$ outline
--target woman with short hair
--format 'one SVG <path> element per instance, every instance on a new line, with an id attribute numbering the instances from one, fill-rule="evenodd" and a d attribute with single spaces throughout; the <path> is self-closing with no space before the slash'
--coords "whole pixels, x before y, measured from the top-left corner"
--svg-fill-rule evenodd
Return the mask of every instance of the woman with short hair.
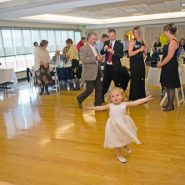
<path id="1" fill-rule="evenodd" d="M 44 92 L 44 88 L 46 94 L 50 94 L 48 90 L 48 85 L 52 83 L 52 79 L 51 78 L 49 69 L 50 57 L 47 49 L 46 49 L 48 45 L 48 41 L 44 40 L 43 39 L 40 43 L 39 47 L 36 53 L 35 54 L 35 71 L 37 83 L 41 88 L 40 94 L 41 96 Z"/>

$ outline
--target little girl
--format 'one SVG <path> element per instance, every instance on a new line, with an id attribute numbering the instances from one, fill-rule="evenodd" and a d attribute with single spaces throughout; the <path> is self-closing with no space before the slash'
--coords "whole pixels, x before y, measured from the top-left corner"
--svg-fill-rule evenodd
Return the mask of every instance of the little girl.
<path id="1" fill-rule="evenodd" d="M 117 158 L 120 162 L 125 163 L 126 159 L 122 156 L 121 152 L 121 148 L 123 148 L 127 153 L 131 153 L 131 149 L 128 146 L 129 143 L 133 141 L 137 144 L 141 144 L 138 138 L 137 137 L 137 129 L 134 123 L 134 122 L 130 116 L 126 114 L 126 108 L 134 106 L 145 103 L 151 100 L 153 96 L 149 96 L 145 98 L 136 100 L 137 101 L 126 102 L 122 102 L 124 98 L 124 92 L 121 88 L 115 87 L 108 93 L 106 99 L 109 104 L 103 106 L 99 106 L 87 107 L 87 110 L 105 110 L 110 109 L 109 116 L 110 114 L 110 116 L 107 121 L 105 131 L 105 136 L 104 147 L 107 148 L 114 148 Z"/>

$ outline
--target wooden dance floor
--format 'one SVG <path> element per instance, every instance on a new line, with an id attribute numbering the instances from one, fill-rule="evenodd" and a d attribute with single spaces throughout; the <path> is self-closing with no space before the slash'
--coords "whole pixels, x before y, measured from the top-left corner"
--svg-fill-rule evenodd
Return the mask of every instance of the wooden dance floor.
<path id="1" fill-rule="evenodd" d="M 138 134 L 141 141 L 142 145 L 131 144 L 132 154 L 123 153 L 128 162 L 122 165 L 116 158 L 113 150 L 103 149 L 104 133 L 105 124 L 108 117 L 108 111 L 98 112 L 91 111 L 85 112 L 77 108 L 76 101 L 76 95 L 80 93 L 77 91 L 62 91 L 59 95 L 54 94 L 47 96 L 37 96 L 35 90 L 32 90 L 28 87 L 24 87 L 15 92 L 11 91 L 7 93 L 0 91 L 0 179 L 0 185 L 185 185 L 185 105 L 181 105 L 179 108 L 175 107 L 175 111 L 166 113 L 161 111 L 159 104 L 160 100 L 160 91 L 154 89 L 151 91 L 155 99 L 149 105 L 148 111 L 143 105 L 135 107 L 129 110 L 129 113 L 134 120 L 138 128 Z M 91 105 L 93 101 L 93 95 L 84 103 Z"/>

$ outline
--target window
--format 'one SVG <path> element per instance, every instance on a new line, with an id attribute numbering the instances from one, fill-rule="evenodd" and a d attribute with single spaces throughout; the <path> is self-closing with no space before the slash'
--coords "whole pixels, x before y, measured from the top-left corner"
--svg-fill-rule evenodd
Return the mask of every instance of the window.
<path id="1" fill-rule="evenodd" d="M 40 30 L 41 40 L 48 40 L 48 38 L 47 31 L 45 30 Z"/>
<path id="2" fill-rule="evenodd" d="M 76 46 L 77 44 L 81 39 L 81 32 L 75 32 L 75 42 Z"/>
<path id="3" fill-rule="evenodd" d="M 31 31 L 29 30 L 23 30 L 23 38 L 24 48 L 25 54 L 30 53 L 32 53 L 33 44 L 31 38 Z"/>
<path id="4" fill-rule="evenodd" d="M 9 68 L 13 68 L 15 72 L 16 70 L 17 72 L 16 67 L 16 59 L 13 55 L 13 57 L 6 57 L 5 59 L 6 63 L 6 67 Z"/>
<path id="5" fill-rule="evenodd" d="M 0 29 L 0 56 L 4 56 L 4 50 L 2 38 L 2 31 Z"/>
<path id="6" fill-rule="evenodd" d="M 68 38 L 71 38 L 74 43 L 74 31 L 68 31 Z"/>
<path id="7" fill-rule="evenodd" d="M 31 31 L 32 37 L 32 43 L 37 42 L 39 43 L 40 41 L 40 34 L 38 30 L 33 30 Z"/>
<path id="8" fill-rule="evenodd" d="M 13 55 L 15 55 L 15 50 L 13 41 L 12 36 L 12 29 L 2 29 L 2 34 L 4 46 L 4 51 L 6 56 Z"/>
<path id="9" fill-rule="evenodd" d="M 27 67 L 32 67 L 34 64 L 34 58 L 32 54 L 33 50 L 33 42 L 38 42 L 39 44 L 41 40 L 48 40 L 49 43 L 48 48 L 49 53 L 52 58 L 56 49 L 63 50 L 64 46 L 65 48 L 66 43 L 65 43 L 68 38 L 71 38 L 75 45 L 81 38 L 81 33 L 80 31 L 68 30 L 70 31 L 65 30 L 47 29 L 42 28 L 42 29 L 19 28 L 0 28 L 0 64 L 1 62 L 0 68 L 12 68 L 16 71 L 14 72 L 26 70 Z"/>
<path id="10" fill-rule="evenodd" d="M 18 55 L 20 56 L 16 56 L 16 71 L 22 71 L 26 70 L 27 66 L 26 67 L 25 55 Z"/>
<path id="11" fill-rule="evenodd" d="M 56 50 L 56 46 L 55 39 L 54 31 L 50 30 L 48 30 L 48 40 L 49 44 L 48 47 L 49 51 L 55 51 Z"/>
<path id="12" fill-rule="evenodd" d="M 55 54 L 55 52 L 50 52 L 49 54 L 51 60 L 52 58 Z"/>
<path id="13" fill-rule="evenodd" d="M 60 50 L 64 49 L 63 48 L 62 41 L 61 31 L 57 31 L 55 32 L 56 34 L 56 48 Z"/>
<path id="14" fill-rule="evenodd" d="M 66 45 L 66 40 L 68 39 L 68 35 L 67 31 L 61 31 L 62 35 L 62 43 L 63 49 Z"/>
<path id="15" fill-rule="evenodd" d="M 25 52 L 24 53 L 24 48 L 22 36 L 22 30 L 13 30 L 13 36 L 15 45 L 16 53 L 17 54 L 24 54 Z"/>
<path id="16" fill-rule="evenodd" d="M 26 60 L 26 66 L 30 68 L 32 68 L 34 65 L 34 58 L 32 54 L 28 55 L 25 56 Z"/>
<path id="17" fill-rule="evenodd" d="M 0 68 L 3 68 L 1 69 L 6 68 L 7 68 L 6 65 L 5 59 L 4 58 L 0 58 Z"/>

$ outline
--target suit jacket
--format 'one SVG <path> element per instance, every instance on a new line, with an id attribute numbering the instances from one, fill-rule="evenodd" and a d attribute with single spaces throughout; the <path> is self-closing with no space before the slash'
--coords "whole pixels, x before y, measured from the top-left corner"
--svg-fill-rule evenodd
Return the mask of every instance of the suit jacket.
<path id="1" fill-rule="evenodd" d="M 121 67 L 121 62 L 120 60 L 123 56 L 123 44 L 120 42 L 116 40 L 114 46 L 113 51 L 114 49 L 114 55 L 112 57 L 113 68 L 116 68 L 114 69 Z M 103 55 L 105 54 L 105 63 L 106 65 L 108 58 L 108 54 L 110 54 L 106 51 L 104 51 L 104 46 L 107 45 L 109 46 L 110 42 L 111 41 L 106 41 L 104 44 L 104 45 L 100 53 Z"/>
<path id="2" fill-rule="evenodd" d="M 101 65 L 99 61 L 97 65 L 96 57 L 95 57 L 93 52 L 90 46 L 88 45 L 90 44 L 86 44 L 86 45 L 80 48 L 80 58 L 82 62 L 82 79 L 87 81 L 91 81 L 96 80 L 98 74 L 101 78 L 102 74 L 101 69 Z M 97 52 L 98 54 L 98 51 Z"/>

